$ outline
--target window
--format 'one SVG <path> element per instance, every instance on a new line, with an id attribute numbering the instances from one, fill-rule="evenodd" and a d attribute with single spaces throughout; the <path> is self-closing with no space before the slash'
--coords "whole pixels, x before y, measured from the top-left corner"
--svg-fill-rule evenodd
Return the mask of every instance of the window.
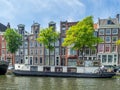
<path id="1" fill-rule="evenodd" d="M 70 48 L 68 50 L 69 55 L 76 55 L 76 51 Z"/>
<path id="2" fill-rule="evenodd" d="M 35 62 L 37 65 L 38 60 L 36 56 L 35 58 Z"/>
<path id="3" fill-rule="evenodd" d="M 105 42 L 108 43 L 112 42 L 111 41 L 111 37 L 110 36 L 106 36 L 105 38 Z"/>
<path id="4" fill-rule="evenodd" d="M 98 59 L 101 59 L 101 55 L 98 55 Z"/>
<path id="5" fill-rule="evenodd" d="M 65 35 L 66 28 L 64 27 L 60 28 L 63 30 L 61 31 L 63 35 L 64 33 Z"/>
<path id="6" fill-rule="evenodd" d="M 33 42 L 30 42 L 30 47 L 33 47 Z"/>
<path id="7" fill-rule="evenodd" d="M 40 44 L 40 48 L 42 46 L 41 42 Z"/>
<path id="8" fill-rule="evenodd" d="M 104 29 L 100 29 L 99 31 L 99 35 L 104 35 Z"/>
<path id="9" fill-rule="evenodd" d="M 22 55 L 23 54 L 23 50 L 20 50 L 20 54 Z"/>
<path id="10" fill-rule="evenodd" d="M 28 45 L 27 41 L 26 43 L 25 41 L 24 46 L 27 47 Z"/>
<path id="11" fill-rule="evenodd" d="M 25 49 L 25 55 L 28 55 L 28 51 L 29 50 Z"/>
<path id="12" fill-rule="evenodd" d="M 55 55 L 59 55 L 59 48 L 55 48 Z"/>
<path id="13" fill-rule="evenodd" d="M 5 44 L 6 43 L 2 42 L 2 48 L 5 48 Z"/>
<path id="14" fill-rule="evenodd" d="M 113 56 L 112 55 L 108 55 L 108 63 L 111 63 L 113 58 Z"/>
<path id="15" fill-rule="evenodd" d="M 62 53 L 60 54 L 65 55 L 65 48 L 62 48 Z"/>
<path id="16" fill-rule="evenodd" d="M 100 36 L 100 37 L 104 42 L 104 36 Z"/>
<path id="17" fill-rule="evenodd" d="M 118 29 L 116 28 L 117 29 L 112 29 L 112 34 L 118 34 Z"/>
<path id="18" fill-rule="evenodd" d="M 48 55 L 49 51 L 48 49 L 45 49 L 45 55 Z"/>
<path id="19" fill-rule="evenodd" d="M 95 30 L 94 35 L 96 38 L 97 36 L 97 32 Z"/>
<path id="20" fill-rule="evenodd" d="M 98 52 L 104 52 L 104 44 L 99 44 L 98 47 Z"/>
<path id="21" fill-rule="evenodd" d="M 107 59 L 107 56 L 106 55 L 102 55 L 102 63 L 105 63 Z"/>
<path id="22" fill-rule="evenodd" d="M 115 53 L 114 58 L 114 63 L 116 63 L 117 59 L 117 55 Z"/>
<path id="23" fill-rule="evenodd" d="M 5 52 L 6 51 L 2 50 L 2 54 L 5 54 Z"/>
<path id="24" fill-rule="evenodd" d="M 106 29 L 106 35 L 110 35 L 111 33 L 111 29 Z"/>
<path id="25" fill-rule="evenodd" d="M 116 52 L 117 48 L 115 44 L 112 44 L 111 52 Z"/>
<path id="26" fill-rule="evenodd" d="M 63 43 L 64 39 L 65 38 L 61 38 L 61 43 Z"/>
<path id="27" fill-rule="evenodd" d="M 110 44 L 105 44 L 105 52 L 110 52 Z"/>
<path id="28" fill-rule="evenodd" d="M 40 55 L 42 55 L 42 50 L 40 48 Z"/>
<path id="29" fill-rule="evenodd" d="M 94 55 L 96 54 L 96 50 L 91 50 L 91 54 Z"/>
<path id="30" fill-rule="evenodd" d="M 34 52 L 37 56 L 37 50 L 38 49 L 34 50 Z"/>
<path id="31" fill-rule="evenodd" d="M 76 59 L 68 59 L 68 66 L 76 66 Z"/>
<path id="32" fill-rule="evenodd" d="M 50 51 L 50 55 L 54 55 L 54 50 L 52 51 Z"/>
<path id="33" fill-rule="evenodd" d="M 118 37 L 116 36 L 112 36 L 112 42 L 116 42 L 118 39 Z"/>
<path id="34" fill-rule="evenodd" d="M 107 24 L 115 24 L 111 21 L 113 20 L 109 20 L 108 19 Z"/>
<path id="35" fill-rule="evenodd" d="M 33 54 L 33 50 L 31 50 L 30 52 L 31 56 Z"/>
<path id="36" fill-rule="evenodd" d="M 42 57 L 40 57 L 40 63 L 42 63 Z"/>
<path id="37" fill-rule="evenodd" d="M 87 55 L 91 54 L 90 53 L 90 52 L 89 48 L 86 48 L 85 53 Z"/>
<path id="38" fill-rule="evenodd" d="M 55 46 L 59 46 L 59 40 L 58 39 L 55 43 Z"/>

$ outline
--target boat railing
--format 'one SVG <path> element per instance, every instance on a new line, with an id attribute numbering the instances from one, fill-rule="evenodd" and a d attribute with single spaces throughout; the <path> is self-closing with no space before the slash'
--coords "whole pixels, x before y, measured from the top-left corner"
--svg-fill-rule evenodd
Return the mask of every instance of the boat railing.
<path id="1" fill-rule="evenodd" d="M 102 70 L 100 67 L 94 71 L 94 73 L 98 73 L 109 72 L 115 72 L 111 69 L 103 68 Z"/>

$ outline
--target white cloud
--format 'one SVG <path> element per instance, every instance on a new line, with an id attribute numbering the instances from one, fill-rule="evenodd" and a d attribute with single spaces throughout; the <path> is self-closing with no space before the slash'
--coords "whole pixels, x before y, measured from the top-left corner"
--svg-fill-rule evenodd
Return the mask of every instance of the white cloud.
<path id="1" fill-rule="evenodd" d="M 13 24 L 12 26 L 17 27 L 16 25 L 22 23 L 26 25 L 31 25 L 29 24 L 33 22 L 31 21 L 36 21 L 40 23 L 40 24 L 43 23 L 47 25 L 50 20 L 57 22 L 61 21 L 62 20 L 68 20 L 72 21 L 79 17 L 79 16 L 84 14 L 85 12 L 85 8 L 84 4 L 79 1 L 81 0 L 0 0 L 0 10 L 2 13 L 0 14 L 0 18 L 2 22 L 0 23 L 7 21 L 5 22 L 9 22 Z M 30 26 L 29 27 L 30 29 Z"/>
<path id="2" fill-rule="evenodd" d="M 6 20 L 11 19 L 15 18 L 14 17 L 14 12 L 15 10 L 12 4 L 12 3 L 7 0 L 0 0 L 0 9 L 1 13 L 0 14 L 0 18 L 2 18 Z"/>

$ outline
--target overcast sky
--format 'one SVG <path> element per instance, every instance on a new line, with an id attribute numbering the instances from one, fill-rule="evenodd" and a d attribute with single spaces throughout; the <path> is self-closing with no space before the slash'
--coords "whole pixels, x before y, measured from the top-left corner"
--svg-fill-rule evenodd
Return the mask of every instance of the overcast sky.
<path id="1" fill-rule="evenodd" d="M 77 21 L 81 20 L 85 17 L 91 15 L 94 17 L 94 21 L 97 22 L 98 18 L 103 18 L 114 17 L 119 13 L 120 15 L 120 0 L 0 0 L 0 23 L 7 24 L 7 22 L 10 22 L 12 28 L 17 28 L 17 25 L 20 24 L 25 24 L 25 26 L 26 30 L 30 32 L 31 28 L 31 24 L 32 26 L 33 22 L 37 22 L 40 23 L 41 27 L 43 28 L 47 27 L 49 22 L 52 21 L 56 22 L 57 23 L 57 27 L 59 27 L 60 23 L 60 21 Z M 60 29 L 58 28 L 57 28 L 58 30 Z"/>

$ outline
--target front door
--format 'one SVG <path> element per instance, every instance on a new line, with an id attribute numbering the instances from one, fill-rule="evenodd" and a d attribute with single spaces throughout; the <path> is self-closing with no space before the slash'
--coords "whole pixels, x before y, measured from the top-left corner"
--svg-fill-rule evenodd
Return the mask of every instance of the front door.
<path id="1" fill-rule="evenodd" d="M 56 57 L 56 65 L 58 66 L 60 62 L 59 59 L 59 57 Z"/>

